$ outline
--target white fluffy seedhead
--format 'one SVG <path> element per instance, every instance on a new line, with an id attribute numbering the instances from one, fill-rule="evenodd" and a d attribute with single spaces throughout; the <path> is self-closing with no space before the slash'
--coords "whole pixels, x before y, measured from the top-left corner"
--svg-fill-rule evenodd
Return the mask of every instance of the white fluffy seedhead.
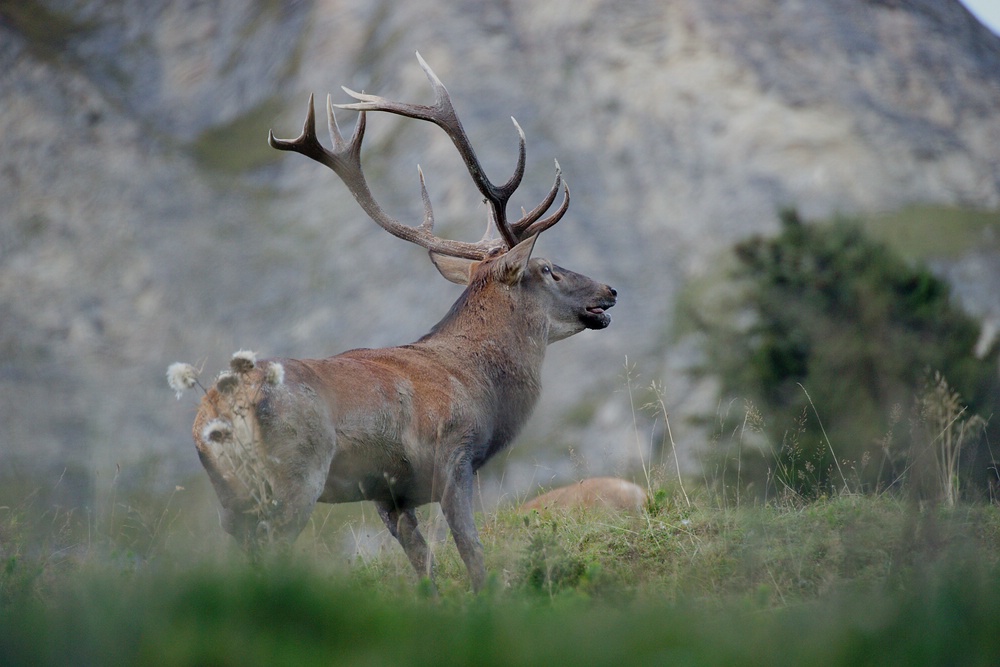
<path id="1" fill-rule="evenodd" d="M 220 393 L 227 394 L 231 393 L 235 390 L 239 383 L 239 378 L 235 373 L 228 371 L 222 371 L 219 375 L 216 381 L 216 388 Z"/>
<path id="2" fill-rule="evenodd" d="M 241 349 L 232 355 L 230 366 L 231 370 L 236 373 L 247 373 L 255 367 L 256 361 L 256 355 L 253 351 Z"/>
<path id="3" fill-rule="evenodd" d="M 233 427 L 231 423 L 225 420 L 216 418 L 208 422 L 204 427 L 201 434 L 202 440 L 205 442 L 221 443 L 231 438 L 233 433 Z"/>
<path id="4" fill-rule="evenodd" d="M 285 371 L 283 365 L 278 362 L 269 362 L 265 376 L 266 382 L 271 385 L 280 385 L 284 383 Z"/>
<path id="5" fill-rule="evenodd" d="M 197 383 L 198 371 L 195 367 L 187 363 L 178 362 L 170 365 L 167 370 L 166 374 L 169 386 L 175 391 L 176 397 L 179 401 L 183 392 L 194 387 Z"/>

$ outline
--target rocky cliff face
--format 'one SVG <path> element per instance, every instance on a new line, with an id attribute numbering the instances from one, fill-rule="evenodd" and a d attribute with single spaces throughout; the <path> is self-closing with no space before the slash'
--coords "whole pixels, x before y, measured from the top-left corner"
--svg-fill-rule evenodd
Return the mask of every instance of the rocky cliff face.
<path id="1" fill-rule="evenodd" d="M 620 378 L 627 358 L 645 377 L 664 382 L 669 408 L 681 415 L 692 406 L 691 389 L 678 371 L 689 351 L 665 346 L 677 290 L 689 276 L 705 271 L 733 239 L 773 228 L 776 208 L 794 204 L 807 216 L 891 210 L 914 202 L 1000 208 L 1000 42 L 953 0 L 874 0 L 707 2 L 699 0 L 443 2 L 405 3 L 331 0 L 296 3 L 38 0 L 0 3 L 0 412 L 0 464 L 5 471 L 76 470 L 84 497 L 93 476 L 154 470 L 166 487 L 199 468 L 187 433 L 195 397 L 175 402 L 162 378 L 167 363 L 180 359 L 203 363 L 209 376 L 240 346 L 268 355 L 321 356 L 352 347 L 405 343 L 429 329 L 459 292 L 438 277 L 423 252 L 383 233 L 362 214 L 335 176 L 306 159 L 266 148 L 267 129 L 283 137 L 298 134 L 308 93 L 338 92 L 341 84 L 410 101 L 429 100 L 428 86 L 412 55 L 418 49 L 445 82 L 491 177 L 504 179 L 515 161 L 514 115 L 528 136 L 528 172 L 514 205 L 532 206 L 551 185 L 552 160 L 557 157 L 574 192 L 570 215 L 542 237 L 537 252 L 616 286 L 622 296 L 610 330 L 586 333 L 550 349 L 542 401 L 506 489 L 566 468 L 571 445 L 594 473 L 613 470 L 635 445 Z M 486 214 L 450 142 L 436 128 L 394 117 L 371 117 L 365 162 L 376 194 L 401 220 L 420 220 L 415 164 L 422 164 L 442 232 L 473 240 L 481 233 Z M 980 313 L 1000 317 L 995 290 L 972 290 Z M 952 273 L 988 285 L 1000 280 L 996 262 L 985 261 L 974 274 Z"/>

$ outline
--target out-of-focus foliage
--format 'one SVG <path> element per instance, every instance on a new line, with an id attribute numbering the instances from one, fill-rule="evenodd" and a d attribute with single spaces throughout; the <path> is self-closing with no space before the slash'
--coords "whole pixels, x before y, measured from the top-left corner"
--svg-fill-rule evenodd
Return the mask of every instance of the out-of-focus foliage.
<path id="1" fill-rule="evenodd" d="M 606 665 L 627 658 L 638 664 L 739 665 L 994 664 L 1000 623 L 999 514 L 996 505 L 973 505 L 921 513 L 888 494 L 879 497 L 846 495 L 806 504 L 717 508 L 703 495 L 690 507 L 665 508 L 655 515 L 606 512 L 548 512 L 525 515 L 515 508 L 487 517 L 484 530 L 493 577 L 484 592 L 473 597 L 456 549 L 438 549 L 440 597 L 426 598 L 400 549 L 390 550 L 345 571 L 325 558 L 299 553 L 272 554 L 255 565 L 206 553 L 204 538 L 180 547 L 180 523 L 163 528 L 170 538 L 141 560 L 122 563 L 103 551 L 108 534 L 95 536 L 90 548 L 57 567 L 60 551 L 31 552 L 16 533 L 15 514 L 0 510 L 0 536 L 11 539 L 22 555 L 5 554 L 0 572 L 0 665 L 339 665 Z"/>
<path id="2" fill-rule="evenodd" d="M 813 496 L 840 485 L 865 491 L 895 484 L 916 473 L 938 475 L 935 452 L 947 438 L 946 430 L 926 428 L 927 409 L 921 408 L 941 380 L 966 408 L 955 425 L 977 413 L 988 418 L 994 412 L 1000 389 L 997 370 L 998 349 L 995 343 L 981 359 L 973 354 L 981 326 L 951 300 L 949 286 L 925 268 L 906 263 L 887 246 L 869 239 L 855 222 L 840 219 L 828 224 L 804 224 L 794 210 L 781 213 L 781 233 L 772 238 L 756 236 L 735 246 L 734 278 L 740 284 L 722 318 L 696 319 L 706 336 L 707 370 L 720 375 L 723 401 L 742 400 L 745 410 L 730 410 L 730 417 L 740 419 L 739 437 L 728 439 L 731 446 L 716 448 L 711 454 L 726 471 L 726 483 L 754 484 L 759 492 L 769 489 Z M 957 469 L 972 485 L 982 486 L 991 472 L 988 431 L 979 421 L 975 438 L 966 437 Z M 763 450 L 764 456 L 755 453 L 751 443 Z"/>

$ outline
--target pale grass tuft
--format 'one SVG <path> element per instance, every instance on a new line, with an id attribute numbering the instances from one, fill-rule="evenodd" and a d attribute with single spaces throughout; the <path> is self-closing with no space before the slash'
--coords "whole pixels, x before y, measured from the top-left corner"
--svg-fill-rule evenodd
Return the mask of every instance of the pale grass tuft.
<path id="1" fill-rule="evenodd" d="M 948 507 L 954 507 L 961 497 L 960 474 L 961 453 L 980 438 L 985 437 L 986 420 L 978 415 L 969 414 L 968 406 L 962 404 L 962 397 L 948 382 L 940 372 L 935 371 L 933 381 L 929 382 L 922 395 L 917 398 L 918 416 L 926 428 L 925 440 L 930 440 L 923 445 L 933 453 L 939 489 Z"/>
<path id="2" fill-rule="evenodd" d="M 202 430 L 202 440 L 206 442 L 215 442 L 219 443 L 223 442 L 231 437 L 233 432 L 233 427 L 231 423 L 225 420 L 216 418 L 208 422 Z"/>
<path id="3" fill-rule="evenodd" d="M 176 397 L 179 400 L 185 390 L 190 389 L 197 385 L 198 371 L 192 364 L 177 362 L 170 365 L 167 370 L 166 374 L 169 386 L 175 391 Z"/>
<path id="4" fill-rule="evenodd" d="M 236 373 L 247 373 L 255 367 L 256 361 L 256 355 L 253 351 L 241 349 L 232 355 L 230 363 L 231 370 Z"/>
<path id="5" fill-rule="evenodd" d="M 265 377 L 266 382 L 271 385 L 280 385 L 284 383 L 285 371 L 283 365 L 278 362 L 269 362 Z"/>
<path id="6" fill-rule="evenodd" d="M 239 383 L 239 379 L 237 375 L 228 371 L 224 371 L 219 374 L 216 383 L 216 389 L 223 394 L 229 394 L 233 392 Z"/>

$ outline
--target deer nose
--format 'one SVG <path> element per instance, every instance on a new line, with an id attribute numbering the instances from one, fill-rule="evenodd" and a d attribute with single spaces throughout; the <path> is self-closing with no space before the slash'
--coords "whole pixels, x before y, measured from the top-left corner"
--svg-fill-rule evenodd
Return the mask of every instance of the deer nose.
<path id="1" fill-rule="evenodd" d="M 608 286 L 607 287 L 613 297 L 617 298 L 617 290 L 612 287 Z"/>

